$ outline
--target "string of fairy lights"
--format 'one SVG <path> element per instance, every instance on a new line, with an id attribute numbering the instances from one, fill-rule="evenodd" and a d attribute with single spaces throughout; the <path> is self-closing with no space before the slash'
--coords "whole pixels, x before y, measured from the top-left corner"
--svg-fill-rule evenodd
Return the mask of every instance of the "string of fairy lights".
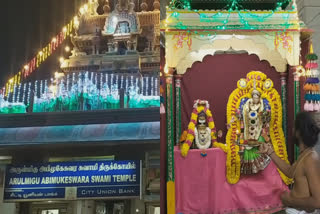
<path id="1" fill-rule="evenodd" d="M 89 4 L 84 4 L 79 10 L 79 14 L 77 15 L 68 22 L 56 36 L 54 36 L 50 42 L 44 47 L 28 62 L 23 65 L 19 72 L 9 79 L 1 91 L 4 96 L 8 96 L 8 93 L 12 93 L 15 87 L 16 86 L 20 87 L 22 81 L 30 76 L 36 69 L 40 67 L 43 62 L 49 57 L 58 49 L 59 49 L 64 42 L 69 38 L 73 36 L 73 30 L 78 28 L 80 23 L 79 21 L 79 17 L 89 11 L 90 4 L 94 4 L 98 0 L 89 0 Z M 71 49 L 69 46 L 65 46 L 64 50 L 69 53 Z M 59 60 L 61 64 L 66 60 L 62 57 L 60 57 Z"/>
<path id="2" fill-rule="evenodd" d="M 252 19 L 256 22 L 261 23 L 266 21 L 266 19 L 270 18 L 286 4 L 290 3 L 293 0 L 282 0 L 277 2 L 276 8 L 262 15 L 259 15 L 242 7 L 241 0 L 232 0 L 219 12 L 212 15 L 201 13 L 197 10 L 192 10 L 199 15 L 200 22 L 206 22 L 215 23 L 220 22 L 220 25 L 201 26 L 203 30 L 198 32 L 195 26 L 188 26 L 178 21 L 174 26 L 170 25 L 170 26 L 176 29 L 187 30 L 190 34 L 191 30 L 194 34 L 198 34 L 202 37 L 207 34 L 208 37 L 215 37 L 216 33 L 212 34 L 212 30 L 244 29 L 257 30 L 264 30 L 261 25 L 254 24 L 250 24 L 248 20 Z M 88 4 L 83 5 L 79 10 L 79 15 L 75 16 L 57 35 L 28 62 L 25 64 L 17 74 L 10 78 L 3 88 L 2 93 L 5 95 L 14 91 L 15 86 L 20 84 L 22 80 L 27 78 L 29 76 L 49 57 L 62 45 L 65 40 L 71 37 L 74 29 L 75 28 L 79 27 L 79 16 L 85 13 L 89 10 L 90 4 L 98 0 L 90 0 Z M 169 24 L 171 19 L 179 20 L 180 11 L 191 10 L 191 0 L 172 0 L 169 5 L 169 8 L 174 12 L 169 14 L 166 20 L 166 28 Z M 292 23 L 289 22 L 289 13 L 283 13 L 283 18 L 285 21 L 278 27 L 284 31 L 291 27 Z M 241 24 L 239 25 L 229 25 L 230 18 L 232 14 L 237 14 Z M 64 62 L 64 58 L 60 56 L 59 60 L 61 64 Z M 69 52 L 71 47 L 66 46 L 65 51 Z M 292 10 L 295 10 L 295 1 L 292 6 Z M 263 24 L 265 28 L 274 27 Z"/>
<path id="3" fill-rule="evenodd" d="M 240 0 L 233 0 L 229 3 L 222 9 L 211 15 L 207 15 L 205 11 L 200 11 L 196 9 L 192 9 L 190 0 L 172 0 L 169 5 L 169 9 L 172 10 L 168 14 L 165 24 L 166 29 L 171 28 L 181 30 L 186 30 L 193 31 L 194 34 L 198 34 L 198 26 L 192 26 L 187 25 L 180 21 L 179 22 L 180 13 L 187 11 L 191 11 L 199 15 L 199 21 L 203 23 L 203 22 L 212 23 L 212 25 L 201 26 L 201 34 L 208 34 L 208 36 L 212 36 L 209 31 L 216 30 L 256 30 L 277 29 L 281 29 L 284 31 L 295 25 L 295 23 L 290 23 L 289 19 L 290 17 L 290 12 L 296 10 L 296 4 L 293 0 L 292 8 L 287 11 L 282 13 L 283 22 L 280 24 L 265 24 L 266 20 L 272 17 L 286 5 L 292 2 L 292 0 L 282 0 L 277 2 L 274 10 L 270 10 L 259 14 L 246 9 L 242 6 Z M 230 17 L 237 15 L 239 20 L 240 24 L 230 24 Z M 264 23 L 263 26 L 258 23 Z M 175 20 L 174 24 L 171 20 Z M 250 23 L 251 21 L 255 24 Z"/>

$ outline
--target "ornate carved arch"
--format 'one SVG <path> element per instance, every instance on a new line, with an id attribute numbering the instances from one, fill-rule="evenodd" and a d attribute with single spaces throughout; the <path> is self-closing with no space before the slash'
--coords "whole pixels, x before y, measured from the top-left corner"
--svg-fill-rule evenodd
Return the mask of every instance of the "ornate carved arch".
<path id="1" fill-rule="evenodd" d="M 222 39 L 214 40 L 213 44 L 206 44 L 202 46 L 197 50 L 189 52 L 188 54 L 177 63 L 177 67 L 178 74 L 184 74 L 187 70 L 187 69 L 191 67 L 194 62 L 198 61 L 202 61 L 205 56 L 210 55 L 215 55 L 217 51 L 227 51 L 231 49 L 238 51 L 245 51 L 249 54 L 254 54 L 258 56 L 261 60 L 265 60 L 269 62 L 271 66 L 275 67 L 278 72 L 286 72 L 288 61 L 282 57 L 282 56 L 279 52 L 275 50 L 271 50 L 264 44 L 256 43 L 249 39 L 239 39 L 234 37 L 231 39 L 226 40 Z"/>

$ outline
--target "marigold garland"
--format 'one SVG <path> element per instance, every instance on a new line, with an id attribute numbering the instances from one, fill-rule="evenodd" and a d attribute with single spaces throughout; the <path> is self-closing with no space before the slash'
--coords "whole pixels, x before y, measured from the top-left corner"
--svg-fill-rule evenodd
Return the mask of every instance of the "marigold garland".
<path id="1" fill-rule="evenodd" d="M 191 146 L 193 142 L 195 137 L 194 135 L 194 131 L 197 124 L 198 114 L 203 111 L 204 111 L 207 117 L 207 120 L 208 126 L 211 130 L 211 140 L 213 144 L 216 142 L 216 130 L 215 125 L 213 120 L 211 111 L 206 106 L 200 105 L 201 106 L 197 106 L 197 108 L 193 110 L 190 121 L 188 127 L 188 132 L 185 143 L 182 145 L 181 150 L 181 155 L 184 157 L 186 157 Z"/>
<path id="2" fill-rule="evenodd" d="M 230 184 L 234 184 L 238 182 L 240 178 L 240 170 L 241 166 L 240 157 L 238 153 L 239 151 L 239 146 L 235 145 L 236 144 L 232 143 L 236 141 L 237 134 L 236 136 L 236 131 L 239 130 L 240 125 L 240 121 L 234 121 L 236 122 L 232 123 L 230 128 L 227 133 L 226 139 L 227 153 L 227 158 L 226 162 L 227 170 L 227 179 Z M 228 124 L 236 114 L 236 110 L 237 110 L 240 104 L 242 98 L 246 97 L 248 93 L 248 89 L 240 90 L 241 89 L 237 89 L 232 92 L 232 93 L 229 98 L 229 100 L 227 106 L 227 118 Z"/>
<path id="3" fill-rule="evenodd" d="M 215 142 L 213 145 L 213 147 L 222 149 L 226 154 L 228 151 L 228 149 L 226 145 L 222 143 Z"/>
<path id="4" fill-rule="evenodd" d="M 288 163 L 289 163 L 288 159 L 287 150 L 285 142 L 285 139 L 282 127 L 282 104 L 280 96 L 276 90 L 272 88 L 272 90 L 266 92 L 263 96 L 264 97 L 268 100 L 271 105 L 271 111 L 270 132 L 270 136 L 273 146 L 275 152 L 280 158 Z M 278 168 L 278 171 L 282 179 L 287 185 L 292 184 L 293 180 L 284 175 Z"/>
<path id="5" fill-rule="evenodd" d="M 253 83 L 253 79 L 255 79 L 257 88 L 262 93 L 261 98 L 267 99 L 271 106 L 270 135 L 275 152 L 281 159 L 288 162 L 287 153 L 284 136 L 282 128 L 282 107 L 280 95 L 278 93 L 273 87 L 272 89 L 273 83 L 271 82 L 271 90 L 270 88 L 264 91 L 260 90 L 264 88 L 264 82 L 267 78 L 265 74 L 259 72 L 253 71 L 255 72 L 250 72 L 247 76 L 248 83 L 246 87 L 239 87 L 233 91 L 229 97 L 227 108 L 227 118 L 228 124 L 236 114 L 236 110 L 239 108 L 241 100 L 246 97 L 251 97 L 250 91 L 252 91 Z M 239 147 L 233 143 L 237 138 L 236 130 L 240 130 L 240 121 L 237 120 L 231 124 L 226 137 L 226 144 L 227 160 L 226 164 L 227 168 L 227 179 L 230 184 L 234 184 L 238 182 L 240 178 L 241 162 L 240 163 Z M 292 180 L 288 178 L 278 169 L 281 177 L 286 184 L 290 184 Z M 213 144 L 217 147 L 223 147 L 218 144 Z"/>

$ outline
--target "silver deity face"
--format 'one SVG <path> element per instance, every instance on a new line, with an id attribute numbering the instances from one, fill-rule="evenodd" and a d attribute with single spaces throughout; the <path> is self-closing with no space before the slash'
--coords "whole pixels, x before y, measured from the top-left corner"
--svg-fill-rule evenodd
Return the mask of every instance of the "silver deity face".
<path id="1" fill-rule="evenodd" d="M 202 129 L 199 131 L 200 137 L 201 139 L 202 137 L 202 139 L 206 137 L 206 129 Z"/>
<path id="2" fill-rule="evenodd" d="M 252 94 L 252 99 L 254 104 L 258 104 L 260 101 L 260 93 L 257 91 L 253 91 Z"/>
<path id="3" fill-rule="evenodd" d="M 199 124 L 205 124 L 206 120 L 207 119 L 203 116 L 199 116 L 198 121 Z"/>
<path id="4" fill-rule="evenodd" d="M 200 140 L 206 139 L 207 135 L 206 125 L 203 124 L 199 124 L 201 125 L 198 125 L 198 136 Z"/>

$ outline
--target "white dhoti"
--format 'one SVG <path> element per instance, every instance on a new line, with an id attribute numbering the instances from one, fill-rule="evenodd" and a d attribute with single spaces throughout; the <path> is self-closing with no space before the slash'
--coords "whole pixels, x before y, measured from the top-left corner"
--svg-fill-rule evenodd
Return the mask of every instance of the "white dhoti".
<path id="1" fill-rule="evenodd" d="M 320 214 L 320 210 L 315 210 L 315 211 L 311 213 L 305 212 L 307 211 L 302 211 L 292 208 L 286 208 L 286 210 L 285 210 L 287 214 Z"/>

